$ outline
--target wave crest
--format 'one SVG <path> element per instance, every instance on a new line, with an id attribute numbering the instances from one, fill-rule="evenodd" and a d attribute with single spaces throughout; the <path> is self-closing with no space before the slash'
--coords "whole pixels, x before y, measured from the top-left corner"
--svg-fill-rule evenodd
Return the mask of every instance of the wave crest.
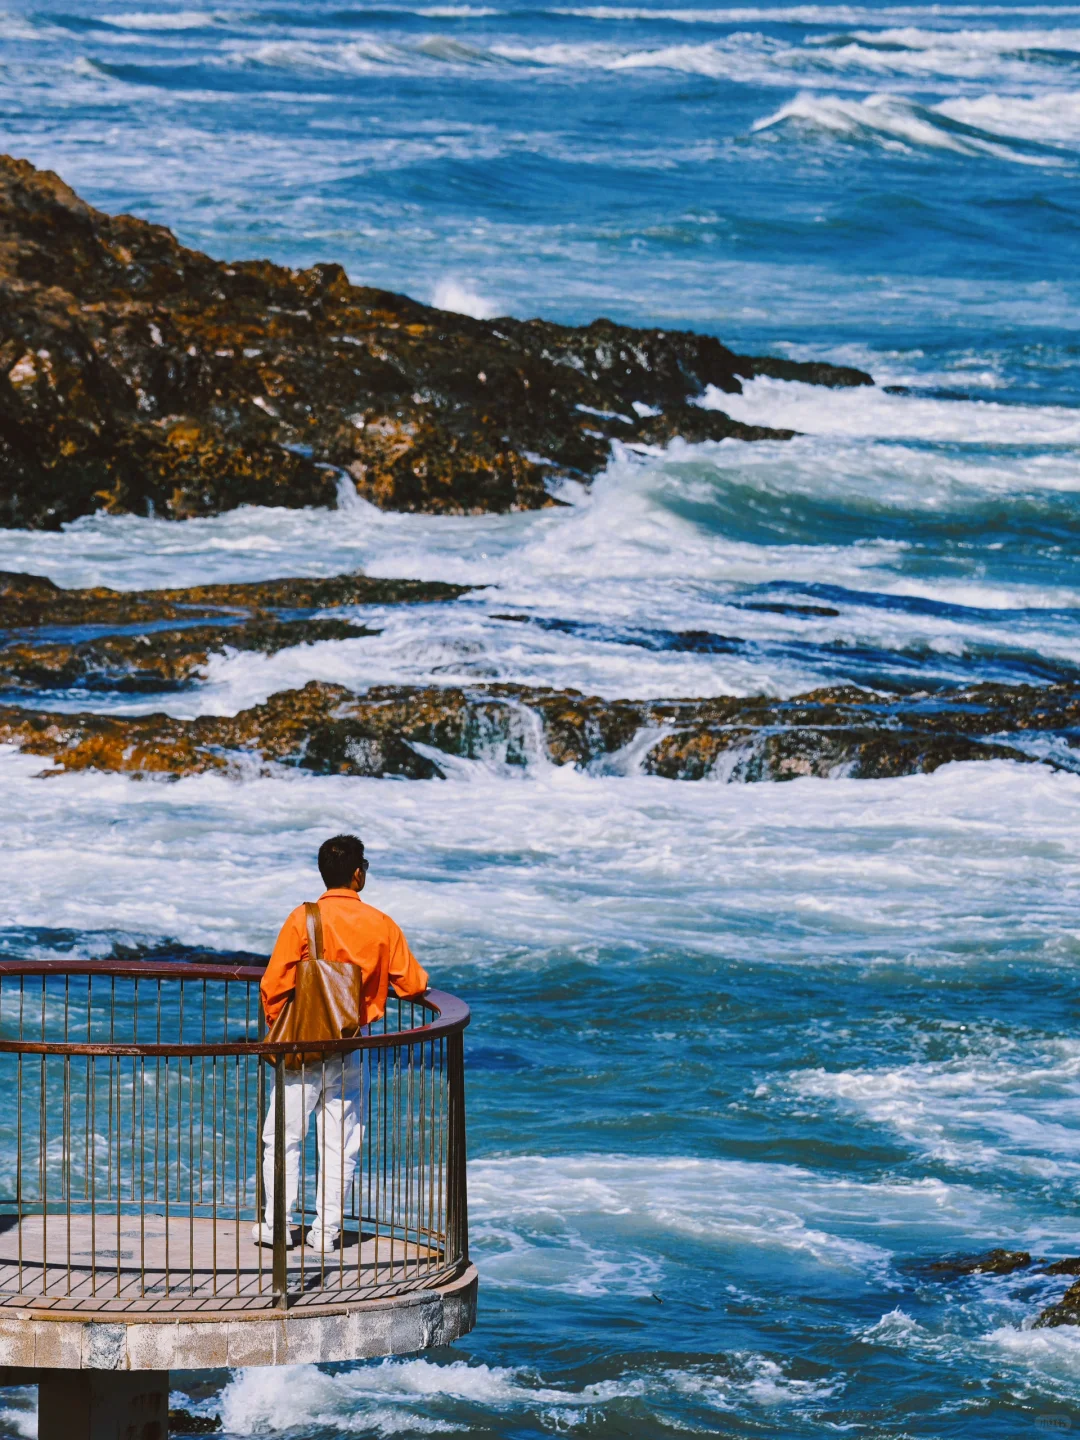
<path id="1" fill-rule="evenodd" d="M 790 130 L 899 151 L 938 150 L 973 157 L 991 157 L 1016 163 L 1055 168 L 1070 166 L 1072 162 L 1059 154 L 1048 154 L 1037 139 L 1018 134 L 1006 135 L 1010 117 L 1008 106 L 994 103 L 988 96 L 981 110 L 973 108 L 978 102 L 948 101 L 930 108 L 892 94 L 874 93 L 862 99 L 801 92 L 776 111 L 752 124 L 752 132 Z M 1050 128 L 1050 111 L 1058 109 L 1057 96 L 1047 98 L 1045 111 L 1039 106 L 1038 115 Z M 1031 110 L 1016 111 L 1019 123 L 1034 129 L 1034 101 Z M 983 114 L 998 129 L 982 128 L 960 117 L 966 114 L 973 119 Z M 1080 126 L 1080 103 L 1071 107 Z"/>

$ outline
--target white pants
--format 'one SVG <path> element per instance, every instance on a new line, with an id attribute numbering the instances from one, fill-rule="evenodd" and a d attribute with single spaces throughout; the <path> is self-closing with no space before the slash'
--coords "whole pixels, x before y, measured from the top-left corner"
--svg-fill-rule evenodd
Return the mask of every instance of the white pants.
<path id="1" fill-rule="evenodd" d="M 364 1132 L 368 1082 L 367 1052 L 353 1051 L 295 1070 L 284 1070 L 285 1146 L 285 1205 L 289 1217 L 297 1204 L 301 1158 L 311 1115 L 315 1112 L 318 1159 L 313 1229 L 328 1241 L 339 1235 Z M 263 1166 L 266 1225 L 273 1226 L 276 1084 L 263 1128 Z M 306 1181 L 305 1205 L 310 1205 L 310 1181 Z"/>

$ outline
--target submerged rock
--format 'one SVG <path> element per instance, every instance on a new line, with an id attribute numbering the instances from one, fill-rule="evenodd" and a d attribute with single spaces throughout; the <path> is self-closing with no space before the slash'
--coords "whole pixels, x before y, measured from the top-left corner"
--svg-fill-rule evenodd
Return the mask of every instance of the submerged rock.
<path id="1" fill-rule="evenodd" d="M 336 263 L 297 272 L 262 260 L 225 265 L 179 244 L 169 230 L 128 216 L 109 216 L 88 206 L 55 175 L 8 156 L 0 161 L 0 525 L 50 528 L 100 509 L 177 518 L 218 513 L 242 504 L 334 506 L 342 477 L 361 495 L 387 510 L 471 513 L 545 507 L 552 477 L 591 478 L 608 460 L 611 442 L 662 444 L 679 434 L 689 439 L 784 439 L 793 432 L 745 425 L 690 403 L 710 385 L 722 393 L 738 393 L 744 380 L 760 375 L 832 386 L 872 384 L 871 376 L 851 368 L 735 354 L 710 335 L 629 328 L 604 319 L 579 328 L 507 318 L 487 322 L 441 311 L 389 292 L 353 285 Z"/>
<path id="2" fill-rule="evenodd" d="M 0 706 L 0 741 L 46 757 L 60 768 L 189 774 L 247 764 L 282 764 L 318 773 L 429 778 L 445 774 L 448 756 L 514 765 L 569 764 L 617 773 L 635 770 L 672 779 L 783 780 L 802 776 L 871 778 L 931 771 L 950 761 L 998 758 L 1035 762 L 1006 738 L 985 738 L 1023 725 L 1035 713 L 1058 723 L 1075 714 L 1080 692 L 1059 697 L 1059 711 L 1033 709 L 1024 689 L 1000 687 L 992 707 L 982 686 L 978 706 L 953 696 L 951 708 L 901 710 L 896 697 L 869 696 L 850 687 L 818 691 L 783 702 L 763 698 L 657 701 L 609 701 L 571 691 L 498 685 L 464 688 L 381 686 L 357 695 L 343 687 L 312 681 L 301 689 L 282 692 L 232 717 L 206 716 L 184 721 L 161 714 L 134 717 L 55 713 Z"/>

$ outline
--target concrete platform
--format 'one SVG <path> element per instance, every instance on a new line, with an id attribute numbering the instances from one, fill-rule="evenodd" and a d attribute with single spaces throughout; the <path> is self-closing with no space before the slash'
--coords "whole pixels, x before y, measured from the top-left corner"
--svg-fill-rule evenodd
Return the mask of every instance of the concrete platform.
<path id="1" fill-rule="evenodd" d="M 312 1305 L 290 1309 L 224 1313 L 207 1307 L 203 1312 L 124 1314 L 102 1310 L 91 1315 L 57 1309 L 46 1314 L 39 1308 L 0 1310 L 0 1385 L 37 1383 L 42 1377 L 27 1378 L 28 1372 L 41 1369 L 118 1371 L 223 1368 L 341 1361 L 411 1354 L 430 1347 L 449 1344 L 473 1329 L 476 1319 L 477 1272 L 470 1264 L 461 1275 L 436 1287 L 380 1299 Z"/>
<path id="2" fill-rule="evenodd" d="M 122 1312 L 127 1317 L 159 1310 L 172 1314 L 213 1310 L 248 1312 L 271 1308 L 272 1251 L 251 1241 L 251 1223 L 174 1213 L 170 1215 L 95 1216 L 75 1215 L 28 1216 L 0 1232 L 0 1313 L 7 1308 Z M 287 1253 L 291 1304 L 300 1306 L 384 1298 L 406 1289 L 427 1289 L 445 1282 L 452 1273 L 437 1247 L 346 1226 L 340 1246 L 325 1250 L 300 1244 L 301 1231 L 293 1230 L 294 1248 Z"/>

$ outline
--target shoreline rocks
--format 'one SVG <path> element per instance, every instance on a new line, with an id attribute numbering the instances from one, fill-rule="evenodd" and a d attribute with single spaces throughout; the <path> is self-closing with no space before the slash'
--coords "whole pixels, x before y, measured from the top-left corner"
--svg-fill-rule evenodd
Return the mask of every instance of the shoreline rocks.
<path id="1" fill-rule="evenodd" d="M 94 210 L 52 173 L 2 155 L 0 178 L 0 526 L 49 529 L 98 510 L 176 518 L 216 514 L 241 504 L 335 507 L 341 482 L 383 509 L 460 515 L 550 506 L 550 484 L 565 476 L 586 482 L 608 463 L 612 443 L 659 445 L 674 439 L 784 440 L 794 432 L 747 425 L 692 403 L 709 386 L 734 395 L 755 375 L 836 387 L 873 384 L 867 373 L 846 367 L 737 354 L 707 334 L 630 328 L 602 318 L 579 328 L 510 317 L 486 322 L 435 309 L 399 295 L 353 284 L 336 263 L 295 271 L 261 260 L 226 265 L 183 246 L 163 227 Z"/>
<path id="2" fill-rule="evenodd" d="M 232 649 L 270 654 L 295 645 L 376 635 L 381 632 L 340 619 L 323 619 L 223 621 L 212 625 L 184 625 L 150 634 L 113 634 L 73 643 L 17 643 L 0 650 L 0 692 L 31 694 L 49 690 L 72 689 L 118 693 L 165 693 L 193 685 L 213 653 Z"/>
<path id="3" fill-rule="evenodd" d="M 1015 686 L 985 685 L 911 693 L 875 692 L 849 685 L 829 686 L 785 700 L 761 696 L 630 700 L 507 683 L 378 686 L 360 693 L 316 681 L 274 695 L 234 716 L 178 720 L 162 713 L 138 716 L 50 711 L 49 691 L 160 695 L 196 686 L 211 655 L 231 649 L 270 655 L 288 647 L 378 634 L 364 619 L 365 606 L 453 602 L 469 590 L 463 586 L 347 575 L 121 592 L 102 587 L 67 590 L 40 576 L 0 572 L 0 691 L 25 702 L 0 707 L 0 740 L 49 759 L 59 768 L 175 775 L 273 765 L 299 767 L 313 773 L 428 778 L 443 776 L 455 758 L 515 766 L 568 764 L 601 773 L 642 773 L 677 780 L 778 781 L 802 776 L 876 778 L 930 772 L 951 761 L 993 759 L 1068 765 L 1069 748 L 1080 748 L 1080 685 Z M 695 631 L 661 636 L 665 645 L 708 650 L 737 642 Z M 511 613 L 494 619 L 525 620 Z"/>
<path id="4" fill-rule="evenodd" d="M 441 602 L 458 598 L 468 587 L 435 582 L 402 581 L 353 575 L 311 579 L 296 578 L 121 593 L 104 587 L 64 590 L 45 577 L 0 571 L 0 633 L 0 661 L 0 692 L 29 694 L 72 688 L 93 691 L 164 693 L 193 684 L 212 653 L 231 649 L 272 654 L 289 646 L 379 634 L 377 630 L 350 620 L 315 613 L 332 609 Z M 95 627 L 107 633 L 86 636 Z"/>
<path id="5" fill-rule="evenodd" d="M 364 605 L 391 605 L 452 600 L 476 588 L 434 581 L 383 579 L 354 574 L 322 578 L 289 577 L 264 581 L 197 585 L 192 587 L 121 591 L 105 587 L 63 589 L 48 578 L 32 574 L 0 571 L 0 630 L 21 632 L 42 628 L 155 625 L 164 622 L 254 617 Z"/>
<path id="6" fill-rule="evenodd" d="M 935 1277 L 951 1280 L 971 1275 L 1008 1275 L 1020 1270 L 1028 1269 L 1032 1264 L 1032 1255 L 1026 1251 L 1015 1251 L 998 1247 L 979 1254 L 952 1258 L 931 1263 L 928 1269 Z M 1054 1273 L 1050 1269 L 1045 1273 Z"/>
<path id="7" fill-rule="evenodd" d="M 936 708 L 900 710 L 899 697 L 869 696 L 850 687 L 821 690 L 783 702 L 764 698 L 654 701 L 605 700 L 572 691 L 505 685 L 450 687 L 377 686 L 358 695 L 342 686 L 312 681 L 301 688 L 283 691 L 237 714 L 182 720 L 160 713 L 133 717 L 0 706 L 0 741 L 48 759 L 58 771 L 90 769 L 171 776 L 282 765 L 316 774 L 434 778 L 445 776 L 454 757 L 511 766 L 570 765 L 603 773 L 642 773 L 676 780 L 777 781 L 806 776 L 872 778 L 931 772 L 949 761 L 998 758 L 1039 763 L 1008 737 L 1023 732 L 1035 715 L 1066 730 L 1080 716 L 1080 688 L 1058 687 L 1058 709 L 1034 708 L 1021 687 L 988 695 L 989 686 L 940 698 Z"/>

